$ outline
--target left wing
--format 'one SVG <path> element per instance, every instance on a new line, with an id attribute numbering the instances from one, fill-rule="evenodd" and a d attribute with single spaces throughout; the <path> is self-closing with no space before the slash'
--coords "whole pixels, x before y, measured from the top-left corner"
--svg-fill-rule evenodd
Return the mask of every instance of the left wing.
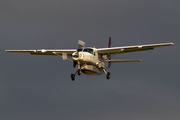
<path id="1" fill-rule="evenodd" d="M 33 55 L 60 55 L 63 56 L 61 55 L 66 54 L 68 56 L 72 56 L 72 52 L 73 53 L 77 50 L 75 49 L 42 49 L 40 50 L 6 50 L 6 52 L 10 52 L 25 53 L 29 53 Z"/>
<path id="2" fill-rule="evenodd" d="M 171 46 L 175 45 L 173 44 L 175 43 L 162 43 L 158 44 L 152 44 L 142 45 L 128 46 L 118 47 L 104 48 L 97 48 L 97 51 L 99 55 L 107 55 L 118 54 L 132 52 L 138 51 L 151 50 L 155 48 L 156 47 Z"/>

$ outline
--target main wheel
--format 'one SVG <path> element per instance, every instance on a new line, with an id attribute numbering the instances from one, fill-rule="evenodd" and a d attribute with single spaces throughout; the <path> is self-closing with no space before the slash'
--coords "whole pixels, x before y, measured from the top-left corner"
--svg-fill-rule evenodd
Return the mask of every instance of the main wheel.
<path id="1" fill-rule="evenodd" d="M 82 70 L 78 69 L 78 75 L 81 75 L 81 71 Z"/>
<path id="2" fill-rule="evenodd" d="M 110 79 L 110 73 L 109 71 L 106 75 L 106 78 L 109 79 Z"/>
<path id="3" fill-rule="evenodd" d="M 71 74 L 71 78 L 73 82 L 75 79 L 75 75 L 73 74 Z"/>

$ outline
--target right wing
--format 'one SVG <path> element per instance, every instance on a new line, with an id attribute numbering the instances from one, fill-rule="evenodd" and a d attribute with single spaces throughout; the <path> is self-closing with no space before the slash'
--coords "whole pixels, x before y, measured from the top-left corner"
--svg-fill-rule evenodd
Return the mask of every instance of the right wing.
<path id="1" fill-rule="evenodd" d="M 29 53 L 33 55 L 61 55 L 61 57 L 64 53 L 65 54 L 68 56 L 72 56 L 72 53 L 76 52 L 76 49 L 43 49 L 39 50 L 6 50 L 6 52 L 10 52 L 25 53 Z"/>
<path id="2" fill-rule="evenodd" d="M 97 48 L 97 50 L 98 54 L 103 55 L 107 55 L 118 54 L 131 52 L 142 51 L 147 50 L 151 50 L 155 48 L 156 47 L 171 46 L 175 45 L 172 43 L 161 43 L 159 44 L 152 44 L 142 45 L 128 46 L 118 47 L 104 48 Z"/>

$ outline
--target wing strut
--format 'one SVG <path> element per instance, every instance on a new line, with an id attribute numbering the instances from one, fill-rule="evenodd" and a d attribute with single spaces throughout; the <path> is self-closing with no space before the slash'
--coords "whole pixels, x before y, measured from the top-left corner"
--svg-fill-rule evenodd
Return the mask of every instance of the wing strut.
<path id="1" fill-rule="evenodd" d="M 112 57 L 118 54 L 122 51 L 124 50 L 121 50 L 116 53 L 112 55 L 111 55 L 104 60 L 107 60 Z"/>
<path id="2" fill-rule="evenodd" d="M 55 52 L 52 53 L 63 58 L 63 60 L 67 60 L 71 62 L 73 62 L 73 61 L 67 58 L 67 53 L 62 53 L 62 55 L 59 54 Z"/>

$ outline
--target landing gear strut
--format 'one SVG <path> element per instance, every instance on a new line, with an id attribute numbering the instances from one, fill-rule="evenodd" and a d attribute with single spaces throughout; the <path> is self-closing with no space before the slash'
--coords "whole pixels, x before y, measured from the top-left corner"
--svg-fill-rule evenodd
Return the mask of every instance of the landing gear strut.
<path id="1" fill-rule="evenodd" d="M 77 72 L 79 76 L 80 74 L 81 76 L 81 71 L 82 70 L 78 69 L 75 74 L 71 74 L 71 78 L 73 82 L 75 80 L 75 76 Z"/>
<path id="2" fill-rule="evenodd" d="M 79 76 L 80 74 L 81 76 L 81 70 L 79 68 L 77 71 Z"/>
<path id="3" fill-rule="evenodd" d="M 105 72 L 107 80 L 108 79 L 110 79 L 110 72 L 106 72 L 106 70 L 104 69 L 102 70 Z"/>
<path id="4" fill-rule="evenodd" d="M 78 65 L 78 69 L 75 74 L 71 74 L 71 78 L 73 82 L 75 80 L 75 76 L 77 72 L 79 76 L 80 74 L 81 76 L 81 68 L 80 61 L 75 62 L 75 60 L 73 66 L 75 67 L 77 63 Z"/>

